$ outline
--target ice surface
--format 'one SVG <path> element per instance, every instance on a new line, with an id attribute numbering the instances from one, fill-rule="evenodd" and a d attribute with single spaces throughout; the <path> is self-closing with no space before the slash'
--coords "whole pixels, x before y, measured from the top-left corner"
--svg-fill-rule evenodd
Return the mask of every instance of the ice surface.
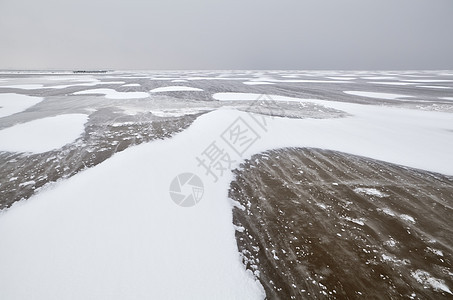
<path id="1" fill-rule="evenodd" d="M 431 85 L 427 86 L 418 86 L 416 87 L 423 88 L 428 88 L 443 89 L 451 89 L 451 87 L 441 86 L 434 86 Z"/>
<path id="2" fill-rule="evenodd" d="M 412 97 L 412 96 L 403 95 L 399 94 L 385 93 L 372 92 L 360 91 L 344 91 L 344 93 L 357 96 L 373 98 L 378 99 L 395 100 L 399 98 Z"/>
<path id="3" fill-rule="evenodd" d="M 402 86 L 409 85 L 413 85 L 417 83 L 405 82 L 400 82 L 396 81 L 398 82 L 382 81 L 384 82 L 369 82 L 367 83 L 375 84 L 392 85 Z"/>
<path id="4" fill-rule="evenodd" d="M 94 167 L 41 191 L 27 201 L 17 203 L 10 209 L 0 214 L 0 288 L 5 298 L 67 299 L 102 298 L 117 299 L 132 298 L 264 298 L 263 290 L 253 276 L 245 271 L 237 251 L 231 208 L 227 193 L 233 175 L 228 171 L 214 184 L 211 177 L 197 164 L 196 158 L 236 120 L 240 117 L 256 130 L 260 130 L 252 114 L 231 109 L 219 109 L 199 117 L 190 127 L 173 138 L 130 148 Z M 436 172 L 453 175 L 451 159 L 453 121 L 449 113 L 390 107 L 301 99 L 276 95 L 271 97 L 277 101 L 306 101 L 345 111 L 350 117 L 330 119 L 294 119 L 264 117 L 267 125 L 266 132 L 260 131 L 260 138 L 241 156 L 235 156 L 230 169 L 236 168 L 245 159 L 256 153 L 280 147 L 314 147 L 336 150 Z M 176 175 L 188 171 L 197 173 L 205 184 L 205 195 L 198 205 L 190 209 L 181 208 L 173 203 L 168 194 L 169 184 Z M 36 139 L 40 145 L 50 145 L 43 136 L 33 138 L 32 133 L 39 135 L 51 130 L 63 130 L 70 115 L 63 115 L 61 120 L 46 121 L 48 128 L 39 124 L 38 120 L 8 128 L 0 132 L 11 131 L 9 136 L 20 137 L 15 140 L 21 147 L 32 145 Z M 260 94 L 244 93 L 219 93 L 212 96 L 218 100 L 256 100 Z M 101 94 L 128 97 L 134 93 L 122 93 L 109 89 L 86 90 L 80 94 L 91 94 L 101 90 Z M 152 113 L 171 114 L 187 113 L 184 109 L 166 110 L 161 109 Z M 82 132 L 79 127 L 73 134 L 64 133 L 74 139 Z M 25 125 L 31 136 L 25 137 L 20 127 Z M 79 124 L 82 128 L 87 116 L 81 115 Z M 359 219 L 350 219 L 358 225 L 364 223 Z"/>
<path id="5" fill-rule="evenodd" d="M 43 98 L 11 93 L 0 94 L 0 118 L 20 112 L 26 110 L 26 109 L 35 105 L 43 100 Z"/>
<path id="6" fill-rule="evenodd" d="M 246 81 L 244 82 L 243 83 L 243 84 L 250 85 L 270 85 L 275 84 L 271 82 L 261 81 Z"/>
<path id="7" fill-rule="evenodd" d="M 149 97 L 149 94 L 145 92 L 119 92 L 115 90 L 111 89 L 89 89 L 91 90 L 87 90 L 76 92 L 75 91 L 74 95 L 98 94 L 104 94 L 106 98 L 113 99 L 134 99 L 145 98 Z"/>
<path id="8" fill-rule="evenodd" d="M 227 92 L 223 93 L 216 93 L 212 96 L 215 100 L 224 101 L 254 101 L 260 98 L 261 94 L 251 93 L 242 93 Z M 268 95 L 272 100 L 277 101 L 294 101 L 299 102 L 303 100 L 303 99 L 291 97 L 276 95 Z"/>
<path id="9" fill-rule="evenodd" d="M 442 83 L 453 82 L 453 80 L 439 79 L 416 79 L 412 80 L 405 80 L 403 81 L 418 83 Z"/>
<path id="10" fill-rule="evenodd" d="M 167 86 L 165 87 L 161 87 L 150 90 L 151 93 L 165 92 L 169 92 L 186 91 L 204 91 L 201 89 L 192 87 L 184 86 Z"/>
<path id="11" fill-rule="evenodd" d="M 21 89 L 25 90 L 42 89 L 43 87 L 43 85 L 41 84 L 24 84 L 22 85 L 12 85 L 0 86 L 0 88 L 8 88 Z"/>
<path id="12" fill-rule="evenodd" d="M 77 139 L 84 130 L 84 125 L 87 120 L 87 115 L 81 114 L 65 114 L 36 120 L 6 128 L 0 131 L 0 151 L 23 152 L 27 152 L 40 153 L 59 148 Z"/>

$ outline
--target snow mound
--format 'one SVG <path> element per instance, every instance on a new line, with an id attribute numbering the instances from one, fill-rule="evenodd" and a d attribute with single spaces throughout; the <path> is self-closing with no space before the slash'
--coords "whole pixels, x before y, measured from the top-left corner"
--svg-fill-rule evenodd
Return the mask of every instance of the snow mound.
<path id="1" fill-rule="evenodd" d="M 0 94 L 0 118 L 7 116 L 26 110 L 26 109 L 35 105 L 43 100 L 43 98 L 11 93 L 7 93 L 3 94 Z"/>
<path id="2" fill-rule="evenodd" d="M 0 151 L 41 153 L 60 148 L 65 145 L 72 142 L 79 137 L 84 130 L 84 125 L 87 120 L 87 115 L 83 114 L 66 114 L 53 117 L 44 118 L 13 126 L 0 131 Z"/>

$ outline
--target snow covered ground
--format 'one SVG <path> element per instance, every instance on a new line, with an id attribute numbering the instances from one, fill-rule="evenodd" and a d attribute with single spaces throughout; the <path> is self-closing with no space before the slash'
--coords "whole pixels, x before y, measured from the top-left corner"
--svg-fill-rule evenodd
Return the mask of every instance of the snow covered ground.
<path id="1" fill-rule="evenodd" d="M 81 114 L 65 114 L 36 120 L 21 124 L 16 125 L 2 130 L 0 130 L 0 151 L 19 152 L 30 152 L 37 153 L 46 152 L 51 150 L 60 148 L 65 145 L 74 141 L 83 133 L 85 124 L 87 120 L 87 115 Z"/>
<path id="2" fill-rule="evenodd" d="M 296 76 L 327 76 L 331 78 L 301 79 L 284 79 L 287 73 L 270 74 L 250 73 L 206 74 L 169 72 L 168 76 L 160 79 L 154 74 L 140 78 L 141 73 L 121 74 L 128 88 L 137 87 L 136 92 L 110 86 L 104 89 L 88 89 L 78 86 L 76 91 L 70 90 L 65 110 L 75 109 L 86 114 L 66 114 L 29 120 L 20 124 L 7 126 L 19 117 L 30 118 L 28 114 L 3 119 L 5 129 L 0 130 L 0 151 L 17 152 L 42 152 L 61 147 L 79 137 L 88 118 L 106 105 L 99 97 L 114 99 L 113 107 L 127 106 L 144 107 L 145 112 L 164 118 L 213 110 L 198 117 L 189 128 L 165 140 L 157 140 L 124 150 L 96 166 L 43 188 L 25 201 L 20 201 L 0 214 L 0 290 L 5 299 L 114 299 L 173 298 L 264 299 L 264 290 L 256 277 L 243 266 L 238 252 L 232 220 L 232 203 L 228 198 L 228 187 L 233 178 L 231 171 L 254 154 L 281 147 L 314 147 L 340 151 L 453 176 L 453 163 L 451 159 L 453 120 L 450 106 L 440 106 L 443 97 L 448 103 L 451 94 L 438 88 L 433 96 L 417 98 L 412 106 L 383 105 L 385 101 L 417 95 L 406 86 L 388 87 L 380 84 L 378 90 L 363 82 L 356 88 L 352 85 L 356 77 L 367 73 L 344 73 L 337 72 L 301 73 Z M 237 110 L 234 105 L 239 102 L 253 103 L 263 92 L 278 103 L 295 102 L 315 104 L 345 112 L 349 117 L 292 119 L 249 113 Z M 191 208 L 180 207 L 172 201 L 169 191 L 170 184 L 176 176 L 186 172 L 197 174 L 205 185 L 202 200 Z M 156 110 L 134 100 L 159 102 L 183 98 L 188 103 L 194 103 L 197 95 L 191 91 L 201 91 L 210 98 L 198 109 L 169 107 Z M 218 149 L 222 155 L 221 167 L 214 165 L 206 169 L 200 159 Z M 312 84 L 337 90 L 338 99 L 327 94 L 321 99 L 315 97 Z M 394 76 L 389 72 L 382 74 L 369 73 L 364 80 L 392 80 L 404 78 L 405 74 Z M 187 86 L 169 87 L 159 80 L 189 80 Z M 154 96 L 155 92 L 176 91 L 188 92 L 180 96 Z M 287 84 L 301 88 L 298 92 L 279 94 Z M 10 86 L 5 85 L 0 94 L 9 104 Z M 75 106 L 79 96 L 81 103 L 103 103 L 91 108 Z M 423 79 L 427 82 L 449 83 L 448 79 Z M 221 85 L 232 84 L 227 88 L 217 88 L 215 79 L 222 80 Z M 59 106 L 57 99 L 48 96 L 48 103 Z M 23 101 L 18 112 L 33 104 Z M 127 117 L 114 111 L 115 120 Z M 244 80 L 259 83 L 255 86 L 243 84 Z M 153 92 L 153 100 L 145 99 L 151 95 L 144 91 Z M 431 101 L 428 106 L 417 100 Z M 39 91 L 28 96 L 42 95 Z M 418 279 L 424 275 L 418 271 Z M 428 77 L 436 74 L 421 74 Z"/>

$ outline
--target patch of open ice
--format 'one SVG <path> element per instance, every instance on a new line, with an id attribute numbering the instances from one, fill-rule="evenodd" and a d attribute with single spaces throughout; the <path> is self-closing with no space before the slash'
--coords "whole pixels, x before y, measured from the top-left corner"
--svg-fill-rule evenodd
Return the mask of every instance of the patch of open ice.
<path id="1" fill-rule="evenodd" d="M 84 131 L 84 126 L 88 117 L 84 114 L 68 114 L 34 120 L 29 122 L 12 126 L 0 131 L 0 151 L 21 152 L 27 152 L 40 153 L 60 148 L 65 145 L 72 142 L 80 136 Z"/>
<path id="2" fill-rule="evenodd" d="M 373 98 L 378 99 L 395 100 L 399 98 L 412 97 L 412 96 L 403 95 L 399 94 L 385 93 L 372 92 L 360 91 L 344 91 L 344 93 L 357 96 Z"/>
<path id="3" fill-rule="evenodd" d="M 150 90 L 151 93 L 166 92 L 171 92 L 188 91 L 204 91 L 201 89 L 192 87 L 184 86 L 167 86 L 165 87 L 161 87 Z"/>
<path id="4" fill-rule="evenodd" d="M 7 116 L 26 110 L 26 109 L 35 105 L 43 100 L 43 98 L 11 93 L 0 94 L 0 118 Z"/>
<path id="5" fill-rule="evenodd" d="M 111 89 L 89 89 L 91 90 L 86 90 L 73 93 L 75 95 L 97 94 L 104 94 L 106 98 L 111 99 L 136 99 L 145 98 L 149 97 L 149 94 L 145 92 L 119 92 L 115 90 Z"/>
<path id="6" fill-rule="evenodd" d="M 429 273 L 425 271 L 418 269 L 418 270 L 411 272 L 412 277 L 418 281 L 416 282 L 418 282 L 426 287 L 430 287 L 437 291 L 441 291 L 446 292 L 453 295 L 453 294 L 447 285 L 446 285 L 444 280 L 438 279 L 434 277 Z"/>

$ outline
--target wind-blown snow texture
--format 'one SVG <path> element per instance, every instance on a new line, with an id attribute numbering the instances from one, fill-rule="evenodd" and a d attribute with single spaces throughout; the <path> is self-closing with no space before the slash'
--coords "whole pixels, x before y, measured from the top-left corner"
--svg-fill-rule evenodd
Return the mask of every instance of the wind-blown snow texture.
<path id="1" fill-rule="evenodd" d="M 365 76 L 380 80 L 377 76 L 389 77 L 393 80 L 411 80 L 406 75 L 423 75 L 428 80 L 447 80 L 448 76 L 435 73 L 297 72 L 194 72 L 145 73 L 115 73 L 93 78 L 99 82 L 112 79 L 141 86 L 115 86 L 110 84 L 97 95 L 85 87 L 72 85 L 58 90 L 39 89 L 32 92 L 24 91 L 29 96 L 45 97 L 38 108 L 32 114 L 22 113 L 0 119 L 0 128 L 20 131 L 17 123 L 35 122 L 50 117 L 49 112 L 63 115 L 69 111 L 90 116 L 86 127 L 107 124 L 111 127 L 145 123 L 149 125 L 163 118 L 182 118 L 177 112 L 205 112 L 186 129 L 164 140 L 157 140 L 127 149 L 95 166 L 41 189 L 26 201 L 20 201 L 0 214 L 0 290 L 6 299 L 63 299 L 186 298 L 261 299 L 265 297 L 264 290 L 257 278 L 241 263 L 232 222 L 232 202 L 228 198 L 228 189 L 233 177 L 232 170 L 256 153 L 283 147 L 312 147 L 334 150 L 453 176 L 451 156 L 453 124 L 451 100 L 441 99 L 452 95 L 443 89 L 416 89 L 412 86 L 390 86 L 369 84 L 366 79 L 350 79 Z M 195 173 L 203 180 L 205 189 L 203 199 L 193 208 L 180 208 L 171 200 L 168 189 L 174 177 L 185 172 Z M 214 141 L 233 159 L 216 181 L 196 160 Z M 222 136 L 238 120 L 245 121 L 258 137 L 255 142 L 239 154 L 229 149 Z M 270 95 L 282 112 L 258 114 L 259 109 L 247 109 L 260 94 Z M 147 93 L 154 89 L 167 86 L 167 80 L 188 80 L 183 84 L 203 91 L 181 91 L 177 93 Z M 401 101 L 346 95 L 344 90 L 413 96 Z M 6 77 L 8 86 L 15 84 L 47 84 L 48 79 L 30 80 Z M 1 164 L 10 164 L 27 154 L 13 154 L 11 149 L 1 155 L 8 158 Z M 295 108 L 308 111 L 298 117 L 286 118 L 285 108 Z M 14 179 L 3 173 L 0 189 L 12 180 L 30 182 L 19 175 Z M 275 84 L 247 85 L 243 81 L 270 82 Z M 428 280 L 421 271 L 413 275 L 422 282 Z M 11 93 L 11 87 L 0 88 L 0 93 Z M 326 78 L 343 76 L 349 79 L 339 80 Z"/>

